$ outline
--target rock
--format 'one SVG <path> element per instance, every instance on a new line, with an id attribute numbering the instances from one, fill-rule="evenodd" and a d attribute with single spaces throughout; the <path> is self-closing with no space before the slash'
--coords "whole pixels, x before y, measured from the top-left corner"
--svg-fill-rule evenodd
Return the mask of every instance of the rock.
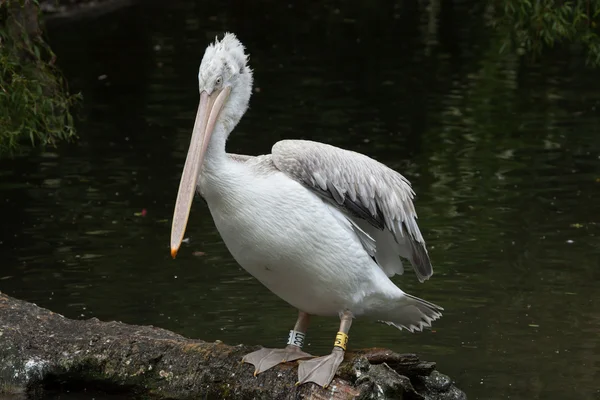
<path id="1" fill-rule="evenodd" d="M 464 393 L 455 387 L 450 378 L 435 371 L 435 363 L 422 361 L 414 354 L 398 354 L 386 349 L 377 348 L 348 353 L 330 387 L 326 390 L 311 383 L 296 387 L 297 363 L 282 364 L 254 377 L 252 365 L 240 363 L 243 355 L 258 348 L 243 345 L 231 346 L 218 341 L 213 343 L 185 338 L 175 333 L 155 327 L 130 325 L 117 322 L 102 322 L 95 318 L 84 320 L 71 320 L 36 305 L 15 299 L 0 293 L 0 396 L 30 393 L 43 394 L 46 389 L 60 385 L 63 389 L 72 391 L 97 388 L 110 392 L 125 393 L 132 398 L 148 396 L 158 399 L 195 399 L 199 398 L 266 399 L 466 399 Z"/>

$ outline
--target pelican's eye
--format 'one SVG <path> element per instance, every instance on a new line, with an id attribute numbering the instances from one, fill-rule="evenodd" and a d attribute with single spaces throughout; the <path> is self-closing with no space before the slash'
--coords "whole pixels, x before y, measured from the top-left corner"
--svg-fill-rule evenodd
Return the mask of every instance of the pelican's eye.
<path id="1" fill-rule="evenodd" d="M 220 76 L 216 79 L 215 84 L 216 88 L 217 86 L 221 86 L 223 81 L 222 77 Z"/>

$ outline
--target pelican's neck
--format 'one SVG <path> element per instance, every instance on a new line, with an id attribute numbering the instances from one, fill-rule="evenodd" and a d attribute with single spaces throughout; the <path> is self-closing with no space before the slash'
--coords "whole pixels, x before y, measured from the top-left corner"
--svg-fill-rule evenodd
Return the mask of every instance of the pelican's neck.
<path id="1" fill-rule="evenodd" d="M 227 138 L 231 129 L 227 129 L 227 124 L 220 121 L 215 124 L 215 128 L 207 149 L 198 182 L 198 188 L 201 194 L 209 205 L 209 207 L 219 201 L 227 198 L 232 189 L 239 181 L 239 169 L 235 167 L 234 162 L 227 156 L 225 147 Z"/>
<path id="2" fill-rule="evenodd" d="M 230 132 L 223 123 L 221 119 L 216 122 L 216 123 L 208 145 L 204 160 L 203 170 L 212 175 L 218 175 L 222 168 L 228 161 L 226 154 L 226 142 Z"/>
<path id="3" fill-rule="evenodd" d="M 207 148 L 204 160 L 203 170 L 208 174 L 215 176 L 221 176 L 230 160 L 226 153 L 226 142 L 229 135 L 233 130 L 246 112 L 251 94 L 252 88 L 252 74 L 248 68 L 244 66 L 245 70 L 244 74 L 239 77 L 237 82 L 232 86 L 231 93 L 220 114 L 217 120 Z"/>

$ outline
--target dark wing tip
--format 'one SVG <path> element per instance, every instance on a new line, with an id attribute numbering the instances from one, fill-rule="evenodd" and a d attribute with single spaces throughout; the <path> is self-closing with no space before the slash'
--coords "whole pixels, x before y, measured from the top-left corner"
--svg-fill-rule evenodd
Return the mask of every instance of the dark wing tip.
<path id="1" fill-rule="evenodd" d="M 418 280 L 422 283 L 433 275 L 433 268 L 427 251 L 424 243 L 417 240 L 409 230 L 405 222 L 402 222 L 402 228 L 405 233 L 404 235 L 410 251 L 410 255 L 403 255 L 403 257 L 408 258 L 417 276 Z M 398 243 L 398 236 L 393 232 L 395 241 Z"/>
<path id="2" fill-rule="evenodd" d="M 414 238 L 410 238 L 411 248 L 411 255 L 410 259 L 411 263 L 420 282 L 423 282 L 428 279 L 433 275 L 433 269 L 427 252 L 423 243 L 417 242 Z"/>
<path id="3" fill-rule="evenodd" d="M 410 248 L 410 255 L 409 259 L 417 276 L 418 279 L 421 283 L 430 278 L 433 274 L 433 270 L 429 256 L 424 243 L 417 241 L 409 231 L 405 223 L 403 223 L 403 228 L 406 233 Z"/>

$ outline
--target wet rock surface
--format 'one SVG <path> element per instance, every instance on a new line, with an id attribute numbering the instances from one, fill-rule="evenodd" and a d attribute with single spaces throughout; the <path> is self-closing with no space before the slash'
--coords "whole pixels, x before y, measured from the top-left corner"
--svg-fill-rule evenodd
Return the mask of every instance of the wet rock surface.
<path id="1" fill-rule="evenodd" d="M 125 393 L 131 398 L 182 399 L 212 398 L 255 399 L 427 399 L 435 400 L 466 399 L 465 394 L 456 387 L 450 378 L 436 371 L 434 363 L 422 361 L 412 354 L 398 354 L 386 349 L 370 349 L 348 353 L 329 389 L 323 389 L 311 383 L 295 387 L 297 376 L 297 363 L 286 363 L 254 377 L 252 365 L 240 363 L 243 355 L 258 348 L 244 345 L 231 346 L 219 342 L 211 343 L 186 338 L 170 331 L 150 326 L 129 325 L 118 322 L 102 322 L 94 318 L 86 320 L 71 320 L 35 305 L 0 294 L 0 395 L 16 395 L 36 397 L 49 388 L 74 391 L 101 388 L 104 392 Z"/>

